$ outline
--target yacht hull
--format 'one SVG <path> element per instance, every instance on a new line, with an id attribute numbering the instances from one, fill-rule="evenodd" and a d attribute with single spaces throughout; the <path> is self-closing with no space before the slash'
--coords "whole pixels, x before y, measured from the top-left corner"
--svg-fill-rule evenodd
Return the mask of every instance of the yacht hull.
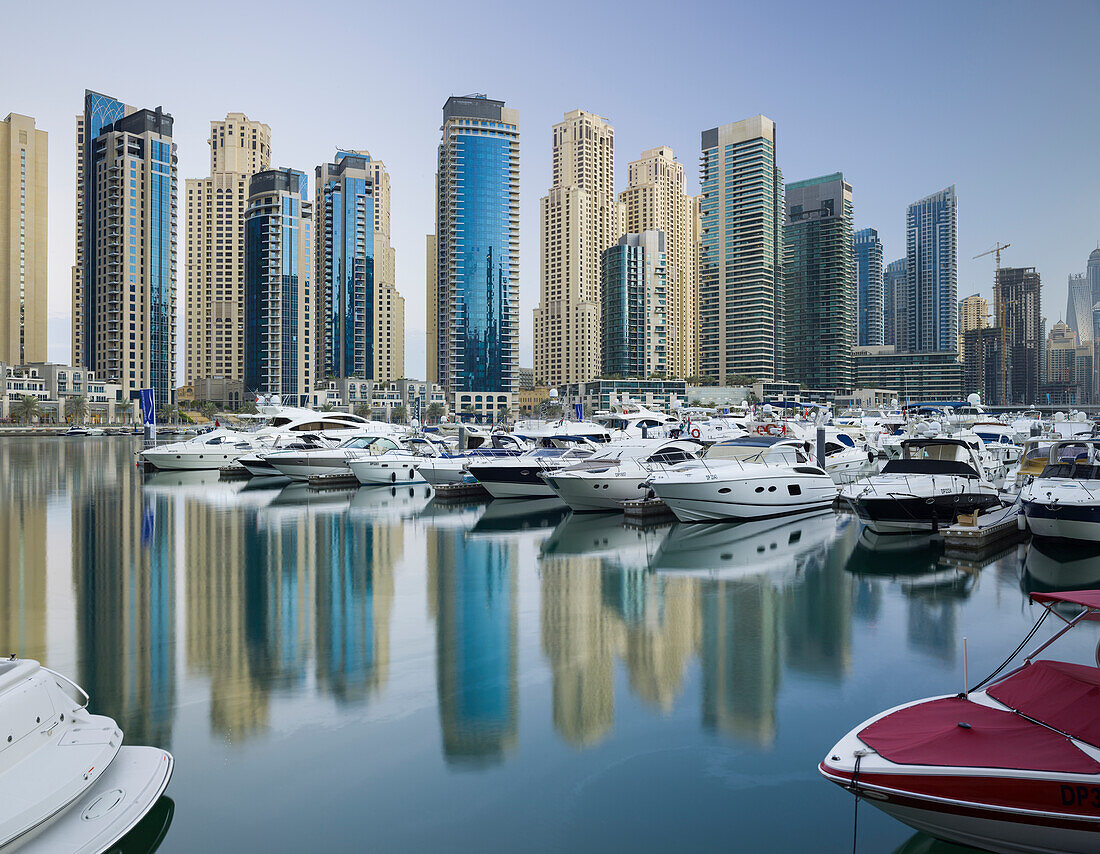
<path id="1" fill-rule="evenodd" d="M 540 475 L 548 470 L 536 465 L 515 466 L 483 464 L 467 466 L 469 473 L 479 481 L 493 498 L 555 498 L 555 493 Z"/>
<path id="2" fill-rule="evenodd" d="M 876 534 L 930 532 L 955 524 L 959 514 L 967 514 L 992 508 L 1001 504 L 996 495 L 986 493 L 968 495 L 908 496 L 904 497 L 891 495 L 844 499 L 861 521 Z"/>
<path id="3" fill-rule="evenodd" d="M 417 471 L 417 462 L 410 460 L 394 460 L 382 462 L 376 459 L 351 462 L 349 467 L 360 483 L 364 485 L 388 485 L 424 482 L 424 478 Z"/>
<path id="4" fill-rule="evenodd" d="M 349 474 L 348 459 L 344 454 L 302 454 L 280 453 L 268 457 L 266 461 L 277 473 L 294 481 L 303 482 L 314 476 L 333 474 Z"/>
<path id="5" fill-rule="evenodd" d="M 576 512 L 593 512 L 622 511 L 622 502 L 644 498 L 648 493 L 648 488 L 644 482 L 649 475 L 618 477 L 574 476 L 554 475 L 546 475 L 545 481 L 556 494 Z"/>
<path id="6" fill-rule="evenodd" d="M 1084 543 L 1093 543 L 1100 542 L 1100 503 L 1050 503 L 1024 499 L 1021 503 L 1027 526 L 1034 537 L 1042 539 Z"/>
<path id="7" fill-rule="evenodd" d="M 791 473 L 784 472 L 773 476 L 742 479 L 733 477 L 727 479 L 672 481 L 656 479 L 650 482 L 654 492 L 669 508 L 679 520 L 684 522 L 767 519 L 816 511 L 830 507 L 838 491 L 828 476 Z"/>
<path id="8" fill-rule="evenodd" d="M 213 451 L 200 453 L 177 453 L 173 451 L 161 452 L 155 449 L 146 450 L 142 454 L 142 458 L 160 470 L 212 470 L 219 469 L 234 462 L 241 456 L 250 453 L 251 449 L 238 450 L 228 448 L 217 452 Z"/>
<path id="9" fill-rule="evenodd" d="M 1059 807 L 1064 803 L 1063 789 L 1092 789 L 1078 781 L 984 776 L 950 768 L 938 767 L 925 773 L 899 774 L 860 773 L 854 789 L 864 800 L 897 820 L 939 839 L 1003 854 L 1083 854 L 1100 850 L 1100 816 L 1060 812 Z M 823 776 L 849 791 L 853 791 L 852 773 L 832 767 L 827 760 L 818 767 Z M 974 801 L 973 797 L 988 798 L 992 802 Z"/>

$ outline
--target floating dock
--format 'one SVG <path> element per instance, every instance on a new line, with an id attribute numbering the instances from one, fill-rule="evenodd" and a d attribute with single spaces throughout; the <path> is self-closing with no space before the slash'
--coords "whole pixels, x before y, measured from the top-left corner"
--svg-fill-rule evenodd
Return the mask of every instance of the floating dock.
<path id="1" fill-rule="evenodd" d="M 448 484 L 441 484 L 434 486 L 434 500 L 440 503 L 474 502 L 491 499 L 490 495 L 482 484 L 477 481 Z"/>
<path id="2" fill-rule="evenodd" d="M 674 515 L 664 502 L 657 498 L 646 498 L 621 502 L 626 523 L 638 526 L 645 526 L 667 522 L 675 519 Z"/>
<path id="3" fill-rule="evenodd" d="M 1020 529 L 1018 522 L 1019 508 L 1000 508 L 975 518 L 960 517 L 957 523 L 941 530 L 945 545 L 945 552 L 948 556 L 959 555 L 972 557 L 983 553 L 1004 550 L 1006 546 L 1025 539 L 1026 533 Z"/>
<path id="4" fill-rule="evenodd" d="M 241 465 L 230 465 L 219 468 L 219 475 L 221 480 L 231 480 L 246 479 L 252 476 L 248 470 Z"/>
<path id="5" fill-rule="evenodd" d="M 357 488 L 361 485 L 355 475 L 349 472 L 342 472 L 330 474 L 314 475 L 309 477 L 307 482 L 310 489 L 317 490 Z"/>

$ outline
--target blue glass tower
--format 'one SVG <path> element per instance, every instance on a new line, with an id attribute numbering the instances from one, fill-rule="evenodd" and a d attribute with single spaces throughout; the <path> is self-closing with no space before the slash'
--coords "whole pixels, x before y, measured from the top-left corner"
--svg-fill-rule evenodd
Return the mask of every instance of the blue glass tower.
<path id="1" fill-rule="evenodd" d="M 375 354 L 374 325 L 376 298 L 374 229 L 375 213 L 375 190 L 372 174 L 368 169 L 369 155 L 338 151 L 335 162 L 316 167 L 316 208 L 317 212 L 316 261 L 318 300 L 317 334 L 320 377 L 374 379 Z"/>
<path id="2" fill-rule="evenodd" d="M 601 253 L 601 358 L 605 375 L 646 378 L 654 374 L 665 375 L 667 371 L 667 329 L 666 325 L 667 287 L 666 236 L 662 230 L 624 235 L 618 242 Z"/>
<path id="3" fill-rule="evenodd" d="M 884 273 L 883 298 L 884 332 L 883 343 L 888 346 L 893 346 L 900 353 L 908 350 L 908 266 L 907 259 L 903 257 L 888 264 Z"/>
<path id="4" fill-rule="evenodd" d="M 77 260 L 73 273 L 74 292 L 73 357 L 79 365 L 96 371 L 101 378 L 118 382 L 127 390 L 153 388 L 158 406 L 168 406 L 175 398 L 175 362 L 176 206 L 177 187 L 175 146 L 172 140 L 173 119 L 160 108 L 136 110 L 108 96 L 86 91 L 84 115 L 78 117 Z"/>
<path id="5" fill-rule="evenodd" d="M 245 361 L 244 381 L 246 392 L 281 395 L 284 404 L 307 405 L 312 373 L 310 362 L 310 272 L 312 207 L 308 195 L 308 178 L 304 173 L 289 168 L 256 173 L 250 180 L 248 205 L 245 220 Z"/>
<path id="6" fill-rule="evenodd" d="M 908 206 L 907 212 L 908 350 L 916 352 L 957 352 L 958 340 L 957 201 L 955 187 L 953 185 Z"/>
<path id="7" fill-rule="evenodd" d="M 883 248 L 876 229 L 865 228 L 855 231 L 853 238 L 853 243 L 857 277 L 857 346 L 876 346 L 884 344 L 884 293 Z"/>
<path id="8" fill-rule="evenodd" d="M 514 389 L 518 364 L 518 295 L 519 151 L 518 111 L 505 108 L 503 102 L 478 95 L 448 98 L 443 110 L 443 135 L 438 151 L 437 196 L 437 302 L 430 307 L 430 335 L 435 337 L 438 379 L 448 392 L 510 392 Z"/>

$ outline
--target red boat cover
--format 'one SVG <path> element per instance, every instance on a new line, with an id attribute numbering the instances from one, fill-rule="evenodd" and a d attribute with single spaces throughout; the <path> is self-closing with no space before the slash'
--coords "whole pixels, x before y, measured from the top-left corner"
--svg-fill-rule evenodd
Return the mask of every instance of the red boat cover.
<path id="1" fill-rule="evenodd" d="M 1040 660 L 1024 666 L 1000 682 L 987 689 L 989 695 L 1008 706 L 1032 718 L 1095 746 L 1100 746 L 1100 671 L 1097 667 L 1054 661 Z"/>
<path id="2" fill-rule="evenodd" d="M 1066 738 L 1010 712 L 986 707 L 967 700 L 952 697 L 928 701 L 899 710 L 865 727 L 858 737 L 888 760 L 899 764 L 1036 770 L 1090 774 L 1100 772 L 1100 764 L 1075 747 Z"/>
<path id="3" fill-rule="evenodd" d="M 1032 600 L 1041 603 L 1068 602 L 1081 605 L 1091 609 L 1100 609 L 1100 590 L 1081 590 L 1079 591 L 1071 591 L 1051 593 L 1044 593 L 1034 592 L 1030 594 Z"/>

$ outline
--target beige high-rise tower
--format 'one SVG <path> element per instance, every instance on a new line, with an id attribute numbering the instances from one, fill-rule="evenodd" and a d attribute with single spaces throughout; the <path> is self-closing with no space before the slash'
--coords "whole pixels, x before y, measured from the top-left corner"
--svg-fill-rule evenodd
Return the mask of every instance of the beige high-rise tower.
<path id="1" fill-rule="evenodd" d="M 47 132 L 36 129 L 34 118 L 12 113 L 0 125 L 0 361 L 15 365 L 46 361 L 47 215 L 47 165 L 48 143 Z"/>
<path id="2" fill-rule="evenodd" d="M 604 118 L 578 109 L 565 114 L 564 120 L 553 127 L 553 181 L 549 193 L 540 201 L 541 280 L 540 305 L 534 311 L 534 370 L 536 382 L 553 386 L 600 376 L 600 259 L 602 251 L 617 242 L 625 227 L 624 205 L 616 200 L 614 186 L 614 130 Z"/>
<path id="3" fill-rule="evenodd" d="M 698 238 L 697 207 L 695 199 L 686 193 L 683 164 L 676 160 L 671 147 L 663 146 L 642 152 L 641 159 L 628 164 L 628 188 L 618 196 L 625 206 L 626 232 L 634 235 L 652 230 L 665 232 L 668 301 L 666 314 L 668 357 L 668 373 L 671 378 L 688 378 L 697 373 L 697 321 L 698 275 L 696 242 Z"/>
<path id="4" fill-rule="evenodd" d="M 210 146 L 210 177 L 186 180 L 185 240 L 186 251 L 185 360 L 185 384 L 204 378 L 220 377 L 233 380 L 244 379 L 244 278 L 245 246 L 244 217 L 247 204 L 249 176 L 270 167 L 270 126 L 247 118 L 243 113 L 229 113 L 223 121 L 211 121 Z"/>

